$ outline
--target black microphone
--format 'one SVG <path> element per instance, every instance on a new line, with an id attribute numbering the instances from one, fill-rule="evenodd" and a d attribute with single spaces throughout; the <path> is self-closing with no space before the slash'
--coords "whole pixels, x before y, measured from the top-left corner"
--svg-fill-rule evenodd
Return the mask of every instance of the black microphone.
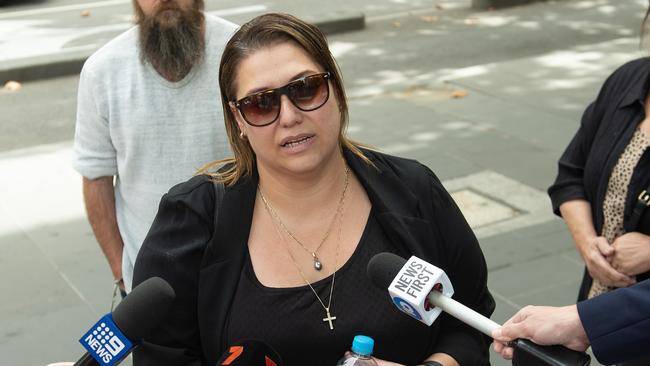
<path id="1" fill-rule="evenodd" d="M 379 253 L 370 260 L 367 267 L 367 274 L 375 285 L 384 289 L 388 289 L 395 304 L 405 313 L 429 325 L 433 322 L 441 310 L 472 327 L 491 337 L 491 330 L 496 329 L 499 325 L 481 314 L 452 299 L 453 289 L 449 290 L 451 284 L 442 270 L 416 257 L 412 257 L 408 260 L 391 253 Z M 574 351 L 562 346 L 541 346 L 524 339 L 517 339 L 509 344 L 514 350 L 513 365 L 538 366 L 586 366 L 590 364 L 590 356 L 583 352 Z M 425 289 L 427 293 L 417 293 Z"/>
<path id="2" fill-rule="evenodd" d="M 282 366 L 283 364 L 280 356 L 271 346 L 261 341 L 255 340 L 244 340 L 229 346 L 217 363 L 218 366 Z"/>
<path id="3" fill-rule="evenodd" d="M 175 298 L 175 293 L 172 287 L 164 280 L 158 277 L 153 277 L 146 280 L 133 289 L 115 309 L 112 313 L 107 314 L 103 317 L 81 337 L 79 341 L 87 351 L 73 366 L 94 366 L 101 365 L 110 366 L 119 364 L 133 349 L 139 345 L 141 339 L 160 323 L 167 314 Z"/>

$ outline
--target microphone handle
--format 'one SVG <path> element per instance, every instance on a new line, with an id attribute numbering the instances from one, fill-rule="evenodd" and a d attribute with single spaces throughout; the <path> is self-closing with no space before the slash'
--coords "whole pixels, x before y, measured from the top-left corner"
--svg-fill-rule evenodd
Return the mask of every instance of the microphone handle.
<path id="1" fill-rule="evenodd" d="M 73 366 L 99 366 L 98 362 L 93 358 L 94 357 L 87 352 L 80 358 L 80 359 L 75 362 Z"/>
<path id="2" fill-rule="evenodd" d="M 429 302 L 440 308 L 441 310 L 477 330 L 491 337 L 492 331 L 502 327 L 499 324 L 449 297 L 445 296 L 441 293 L 437 291 L 433 291 L 429 293 L 428 298 Z"/>
<path id="3" fill-rule="evenodd" d="M 513 347 L 515 351 L 513 362 L 513 366 L 585 366 L 590 365 L 590 356 L 583 352 L 574 351 L 562 346 L 540 346 L 528 340 L 522 339 L 518 339 L 509 343 L 508 346 Z M 432 291 L 428 296 L 428 301 L 453 317 L 491 337 L 492 331 L 501 327 L 499 324 L 449 297 L 445 296 L 441 293 L 437 291 Z"/>

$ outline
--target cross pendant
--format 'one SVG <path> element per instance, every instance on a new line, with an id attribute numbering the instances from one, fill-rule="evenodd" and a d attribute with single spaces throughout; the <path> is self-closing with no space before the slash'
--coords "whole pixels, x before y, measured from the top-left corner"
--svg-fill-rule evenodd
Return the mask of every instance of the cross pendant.
<path id="1" fill-rule="evenodd" d="M 327 317 L 325 318 L 323 318 L 323 322 L 329 322 L 330 331 L 334 329 L 332 320 L 336 320 L 336 316 L 332 317 L 330 314 L 329 308 L 326 308 Z"/>

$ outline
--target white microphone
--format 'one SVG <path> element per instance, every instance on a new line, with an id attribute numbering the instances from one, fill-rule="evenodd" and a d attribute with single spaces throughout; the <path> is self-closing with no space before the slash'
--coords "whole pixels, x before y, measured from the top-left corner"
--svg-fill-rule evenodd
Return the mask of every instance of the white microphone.
<path id="1" fill-rule="evenodd" d="M 407 260 L 392 253 L 379 253 L 370 260 L 367 267 L 367 273 L 373 283 L 383 289 L 388 288 L 391 298 L 400 310 L 412 317 L 430 326 L 443 311 L 473 328 L 491 337 L 492 331 L 501 327 L 499 324 L 451 298 L 454 292 L 450 280 L 443 270 L 414 256 Z M 518 339 L 507 344 L 514 348 L 513 365 L 538 366 L 586 366 L 590 364 L 590 356 L 583 352 L 577 352 L 561 346 L 540 346 L 526 339 Z"/>
<path id="2" fill-rule="evenodd" d="M 448 277 L 443 270 L 419 258 L 413 256 L 407 260 L 392 253 L 381 253 L 374 256 L 369 262 L 367 269 L 368 275 L 375 284 L 381 288 L 388 288 L 392 300 L 401 311 L 418 320 L 430 326 L 443 311 L 475 329 L 491 337 L 492 330 L 500 328 L 499 324 L 453 299 L 453 287 Z"/>

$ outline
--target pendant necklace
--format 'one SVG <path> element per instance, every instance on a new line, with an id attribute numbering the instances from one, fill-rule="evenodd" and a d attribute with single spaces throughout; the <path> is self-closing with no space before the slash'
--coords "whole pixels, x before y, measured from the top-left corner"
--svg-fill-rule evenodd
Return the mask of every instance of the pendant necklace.
<path id="1" fill-rule="evenodd" d="M 338 221 L 339 225 L 338 230 L 338 237 L 335 255 L 334 269 L 332 275 L 332 279 L 330 287 L 330 292 L 327 305 L 323 301 L 314 288 L 308 280 L 291 252 L 288 244 L 278 228 L 278 226 L 282 227 L 285 232 L 295 241 L 299 243 L 303 248 L 309 252 L 306 247 L 295 238 L 286 227 L 275 212 L 268 203 L 258 186 L 258 191 L 266 209 L 272 219 L 273 225 L 279 237 L 285 244 L 288 253 L 301 278 L 309 287 L 316 297 L 318 301 L 325 311 L 326 317 L 321 321 L 328 323 L 330 330 L 334 331 L 334 326 L 333 322 L 337 317 L 331 315 L 331 307 L 333 296 L 333 292 L 337 269 L 338 258 L 341 239 L 341 231 L 343 214 L 344 202 L 349 181 L 349 169 L 346 164 L 345 186 L 335 215 L 332 222 Z M 325 237 L 326 238 L 334 225 L 331 222 Z M 315 253 L 318 249 L 314 253 L 310 252 L 317 260 Z M 319 246 L 324 242 L 324 238 Z M 316 261 L 314 265 L 316 268 Z M 320 268 L 315 269 L 320 270 Z"/>
<path id="2" fill-rule="evenodd" d="M 278 214 L 262 192 L 258 184 L 258 191 L 266 209 L 280 226 L 285 233 L 290 237 L 304 250 L 312 256 L 314 269 L 320 271 L 323 267 L 322 263 L 318 257 L 317 252 L 328 238 L 343 204 L 349 184 L 349 177 L 350 171 L 346 164 L 345 171 L 345 177 L 344 188 L 338 203 L 337 209 L 324 235 L 319 244 L 314 251 L 310 251 L 286 226 L 280 218 Z"/>

